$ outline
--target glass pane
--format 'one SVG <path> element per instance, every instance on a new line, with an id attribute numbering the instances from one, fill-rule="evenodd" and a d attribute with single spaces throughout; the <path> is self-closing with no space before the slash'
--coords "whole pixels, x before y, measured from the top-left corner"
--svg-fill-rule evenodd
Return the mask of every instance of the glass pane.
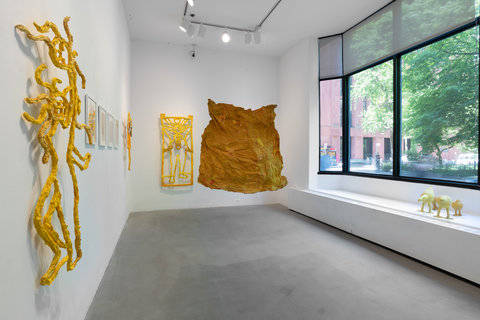
<path id="1" fill-rule="evenodd" d="M 342 36 L 338 35 L 319 39 L 319 59 L 320 79 L 338 77 L 343 75 L 342 64 Z"/>
<path id="2" fill-rule="evenodd" d="M 456 35 L 402 56 L 402 150 L 401 175 L 406 176 L 467 182 L 478 182 L 478 87 L 479 83 L 478 64 L 478 26 Z"/>
<path id="3" fill-rule="evenodd" d="M 349 77 L 350 99 L 349 103 L 350 121 L 350 171 L 355 172 L 361 172 L 375 174 L 384 174 L 391 175 L 393 171 L 392 159 L 393 133 L 392 127 L 393 123 L 393 62 L 389 61 L 353 75 Z"/>
<path id="4" fill-rule="evenodd" d="M 328 80 L 320 81 L 320 115 L 321 123 L 320 127 L 321 133 L 320 144 L 321 148 L 320 163 L 320 171 L 342 171 L 342 123 L 341 119 L 342 111 L 342 79 L 334 79 L 332 80 Z"/>
<path id="5" fill-rule="evenodd" d="M 456 28 L 474 19 L 476 14 L 475 7 L 475 0 L 397 0 L 346 32 L 343 37 L 344 47 L 344 69 L 347 74 L 391 55 L 400 52 L 417 44 L 426 41 Z"/>
<path id="6" fill-rule="evenodd" d="M 343 36 L 344 73 L 349 73 L 371 63 L 387 56 L 393 52 L 393 6 L 390 5 L 369 18 L 345 33 Z"/>
<path id="7" fill-rule="evenodd" d="M 475 15 L 475 0 L 417 0 L 413 1 L 409 0 L 404 0 L 398 3 L 400 30 L 400 36 L 395 40 L 399 42 L 394 44 L 396 52 L 412 46 L 413 44 L 420 43 L 460 26 L 474 19 Z"/>

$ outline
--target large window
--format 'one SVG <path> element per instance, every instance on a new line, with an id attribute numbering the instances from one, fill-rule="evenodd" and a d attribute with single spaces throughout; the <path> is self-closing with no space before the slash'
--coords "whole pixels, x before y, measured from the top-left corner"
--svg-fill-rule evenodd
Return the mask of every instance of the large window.
<path id="1" fill-rule="evenodd" d="M 335 171 L 355 175 L 390 178 L 411 181 L 427 181 L 431 183 L 460 185 L 479 188 L 479 180 L 479 29 L 477 22 L 470 22 L 435 38 L 426 39 L 424 44 L 417 44 L 400 52 L 395 52 L 380 62 L 376 61 L 333 80 L 320 80 L 321 156 L 320 173 Z M 342 93 L 342 80 L 346 82 Z M 342 119 L 347 122 L 342 126 Z M 345 151 L 343 158 L 341 150 Z"/>
<path id="2" fill-rule="evenodd" d="M 478 26 L 401 56 L 402 86 L 402 139 L 411 139 L 410 147 L 402 149 L 400 174 L 404 176 L 471 182 L 478 182 L 478 117 L 479 113 L 478 104 L 479 77 L 478 54 Z"/>
<path id="3" fill-rule="evenodd" d="M 354 172 L 359 172 L 375 174 L 392 174 L 391 143 L 393 132 L 393 62 L 389 61 L 355 74 L 349 77 L 349 91 L 350 153 L 350 170 Z"/>

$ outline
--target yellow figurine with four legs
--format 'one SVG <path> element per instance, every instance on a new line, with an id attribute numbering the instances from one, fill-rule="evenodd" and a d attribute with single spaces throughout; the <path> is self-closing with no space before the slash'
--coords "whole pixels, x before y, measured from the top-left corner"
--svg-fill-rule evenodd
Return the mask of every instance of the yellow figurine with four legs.
<path id="1" fill-rule="evenodd" d="M 463 209 L 463 205 L 461 201 L 459 200 L 457 200 L 453 202 L 451 206 L 455 211 L 454 216 L 462 216 L 461 210 Z"/>
<path id="2" fill-rule="evenodd" d="M 442 195 L 440 196 L 435 198 L 438 208 L 437 214 L 436 217 L 441 217 L 440 214 L 440 213 L 443 208 L 446 209 L 447 215 L 446 219 L 450 219 L 449 209 L 452 204 L 452 201 L 450 197 L 446 195 Z"/>
<path id="3" fill-rule="evenodd" d="M 419 201 L 423 202 L 422 203 L 421 209 L 418 211 L 423 212 L 425 212 L 424 209 L 425 204 L 429 204 L 428 205 L 429 210 L 428 213 L 431 213 L 432 207 L 432 203 L 433 203 L 435 198 L 434 195 L 433 189 L 432 187 L 428 187 L 420 196 L 418 200 Z"/>

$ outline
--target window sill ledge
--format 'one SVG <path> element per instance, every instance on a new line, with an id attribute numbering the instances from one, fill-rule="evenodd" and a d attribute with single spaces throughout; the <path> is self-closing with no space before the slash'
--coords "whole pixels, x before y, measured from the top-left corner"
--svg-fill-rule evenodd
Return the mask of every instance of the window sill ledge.
<path id="1" fill-rule="evenodd" d="M 305 190 L 290 188 L 287 193 L 288 198 L 287 203 L 288 208 L 309 217 L 419 260 L 474 282 L 480 285 L 480 257 L 477 253 L 480 246 L 480 216 L 466 213 L 462 216 L 449 220 L 433 217 L 433 214 L 422 213 L 417 211 L 420 207 L 419 203 L 409 202 L 404 199 L 394 200 L 384 197 L 374 196 L 332 188 L 328 189 Z M 441 214 L 446 215 L 444 209 Z"/>
<path id="2" fill-rule="evenodd" d="M 453 216 L 454 210 L 450 208 L 450 215 L 451 219 L 440 218 L 436 217 L 436 211 L 432 209 L 432 213 L 425 213 L 419 212 L 422 203 L 412 203 L 357 193 L 334 189 L 315 189 L 313 190 L 302 190 L 306 192 L 319 195 L 341 201 L 374 209 L 378 209 L 388 213 L 397 215 L 437 225 L 475 234 L 480 235 L 480 216 L 469 214 L 462 211 L 462 216 Z M 443 208 L 440 214 L 444 218 L 447 212 Z"/>

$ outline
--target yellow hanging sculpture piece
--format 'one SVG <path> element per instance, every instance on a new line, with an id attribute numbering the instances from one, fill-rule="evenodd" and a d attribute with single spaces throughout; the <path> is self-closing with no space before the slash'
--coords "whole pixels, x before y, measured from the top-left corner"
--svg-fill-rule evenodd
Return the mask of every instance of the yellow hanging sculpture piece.
<path id="1" fill-rule="evenodd" d="M 193 185 L 193 147 L 192 134 L 193 116 L 183 117 L 168 117 L 161 113 L 162 135 L 162 164 L 161 177 L 162 175 L 161 185 L 165 187 L 182 186 Z"/>
<path id="2" fill-rule="evenodd" d="M 255 110 L 247 110 L 230 104 L 216 103 L 209 99 L 208 106 L 211 119 L 202 136 L 201 155 L 198 182 L 211 189 L 221 189 L 234 192 L 251 193 L 276 190 L 284 187 L 287 183 L 287 179 L 280 174 L 283 167 L 282 157 L 280 153 L 279 135 L 274 124 L 276 105 L 268 105 Z"/>
<path id="3" fill-rule="evenodd" d="M 127 130 L 126 135 L 127 141 L 128 157 L 129 161 L 128 162 L 128 169 L 130 172 L 131 168 L 131 140 L 133 128 L 131 114 L 130 116 L 130 111 L 128 114 L 126 129 Z"/>
<path id="4" fill-rule="evenodd" d="M 25 112 L 23 116 L 27 121 L 40 126 L 37 139 L 44 151 L 42 161 L 45 165 L 51 159 L 51 171 L 42 189 L 34 210 L 34 225 L 40 237 L 53 252 L 54 256 L 48 269 L 40 281 L 40 285 L 50 285 L 56 277 L 61 267 L 66 263 L 68 271 L 73 270 L 82 256 L 80 228 L 78 212 L 79 193 L 74 165 L 83 171 L 88 168 L 91 156 L 88 152 L 83 157 L 74 145 L 76 129 L 85 129 L 91 144 L 91 135 L 87 126 L 77 122 L 77 117 L 81 111 L 81 101 L 78 94 L 77 83 L 78 75 L 82 80 L 82 87 L 85 88 L 85 78 L 76 61 L 77 52 L 72 49 L 73 39 L 68 26 L 70 17 L 64 17 L 63 25 L 68 39 L 63 38 L 55 24 L 46 20 L 43 26 L 33 23 L 38 32 L 45 34 L 51 31 L 55 36 L 51 39 L 45 35 L 33 35 L 24 25 L 16 25 L 17 29 L 25 33 L 30 40 L 43 42 L 47 45 L 50 58 L 54 65 L 67 73 L 69 84 L 60 90 L 57 85 L 63 83 L 59 78 L 53 78 L 50 83 L 42 80 L 42 72 L 48 67 L 42 63 L 36 70 L 35 75 L 36 83 L 45 88 L 48 93 L 43 93 L 34 98 L 25 98 L 25 103 L 34 104 L 42 103 L 38 119 Z M 59 159 L 52 140 L 56 133 L 59 125 L 64 129 L 68 129 L 69 133 L 66 160 L 73 183 L 74 199 L 73 213 L 76 257 L 73 260 L 74 252 L 69 230 L 61 205 L 61 195 L 59 182 L 57 176 Z M 63 240 L 52 224 L 52 216 L 56 212 L 60 223 Z M 42 212 L 50 195 L 51 195 L 46 212 L 42 218 Z M 62 249 L 66 250 L 66 255 L 61 259 Z"/>

